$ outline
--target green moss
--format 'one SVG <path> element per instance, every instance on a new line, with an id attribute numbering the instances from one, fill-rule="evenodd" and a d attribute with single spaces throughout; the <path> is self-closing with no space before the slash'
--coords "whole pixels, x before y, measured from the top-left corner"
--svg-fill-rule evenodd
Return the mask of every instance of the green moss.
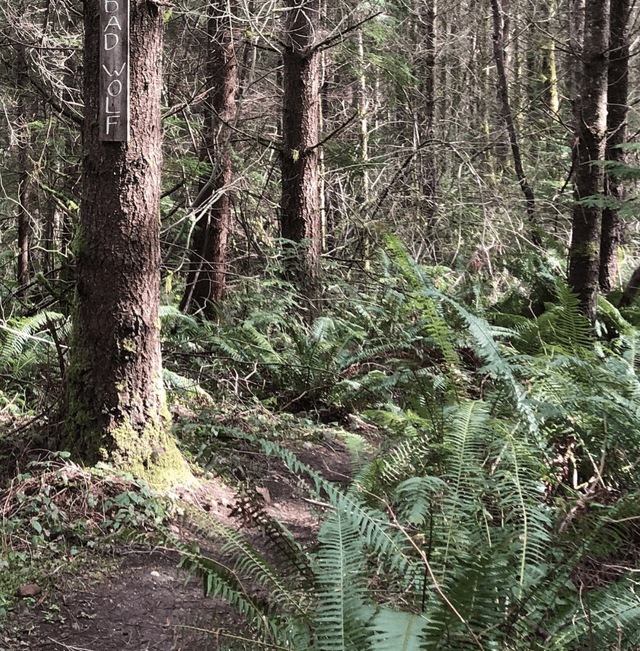
<path id="1" fill-rule="evenodd" d="M 85 358 L 75 356 L 68 370 L 69 387 L 67 395 L 66 418 L 63 436 L 63 447 L 71 452 L 78 460 L 91 464 L 101 461 L 109 462 L 118 469 L 129 472 L 144 479 L 151 485 L 164 486 L 189 481 L 192 477 L 189 467 L 176 446 L 167 426 L 171 421 L 164 394 L 164 389 L 160 374 L 154 379 L 152 393 L 156 397 L 149 396 L 150 403 L 158 405 L 157 414 L 149 413 L 144 427 L 132 420 L 127 410 L 135 405 L 142 409 L 141 398 L 128 396 L 127 382 L 120 381 L 116 387 L 121 403 L 118 409 L 119 415 L 104 413 L 102 420 L 93 413 L 91 402 L 86 392 L 77 388 L 86 385 L 87 366 Z M 109 420 L 120 423 L 115 427 L 108 427 Z"/>
<path id="2" fill-rule="evenodd" d="M 113 449 L 110 455 L 110 461 L 116 468 L 128 471 L 155 486 L 166 486 L 188 481 L 193 478 L 188 465 L 176 446 L 175 442 L 163 423 L 148 422 L 142 431 L 138 431 L 127 417 L 122 424 L 108 433 L 113 442 Z"/>
<path id="3" fill-rule="evenodd" d="M 77 224 L 73 235 L 70 244 L 69 248 L 72 254 L 76 257 L 83 252 L 84 252 L 86 244 L 84 231 L 80 224 Z"/>
<path id="4" fill-rule="evenodd" d="M 123 338 L 119 345 L 120 349 L 127 352 L 136 353 L 137 351 L 137 344 L 134 339 L 130 338 Z"/>
<path id="5" fill-rule="evenodd" d="M 95 413 L 100 404 L 99 397 L 92 394 L 91 363 L 78 328 L 79 319 L 74 314 L 74 326 L 72 331 L 70 345 L 72 353 L 67 370 L 67 389 L 65 411 L 65 422 L 62 428 L 62 448 L 70 451 L 78 461 L 91 464 L 101 461 L 109 462 L 118 469 L 129 472 L 144 479 L 150 484 L 157 486 L 165 486 L 193 479 L 189 466 L 178 449 L 168 427 L 171 417 L 166 404 L 161 371 L 153 378 L 153 386 L 145 396 L 131 395 L 131 389 L 125 379 L 115 383 L 117 398 L 116 404 L 102 405 L 102 413 Z M 137 344 L 135 339 L 128 337 L 121 340 L 119 348 L 127 353 L 137 353 Z M 132 420 L 133 413 L 146 415 L 144 425 L 139 422 L 140 416 Z"/>
<path id="6" fill-rule="evenodd" d="M 578 257 L 594 262 L 599 260 L 600 250 L 599 242 L 594 242 L 586 241 L 572 247 L 572 257 Z"/>
<path id="7" fill-rule="evenodd" d="M 188 465 L 178 449 L 167 425 L 172 419 L 167 406 L 160 372 L 153 380 L 153 393 L 159 406 L 157 416 L 151 415 L 141 431 L 127 415 L 120 425 L 108 432 L 107 438 L 111 439 L 109 459 L 117 468 L 125 470 L 146 480 L 149 484 L 157 486 L 166 486 L 193 479 Z M 131 404 L 141 402 L 139 398 L 133 397 Z M 119 389 L 120 394 L 125 391 L 125 386 Z"/>

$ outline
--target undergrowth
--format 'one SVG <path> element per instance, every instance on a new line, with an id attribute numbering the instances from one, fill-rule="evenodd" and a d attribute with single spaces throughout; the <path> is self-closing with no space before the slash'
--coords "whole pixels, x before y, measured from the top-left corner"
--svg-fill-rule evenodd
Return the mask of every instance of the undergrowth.
<path id="1" fill-rule="evenodd" d="M 12 479 L 6 488 L 0 489 L 0 613 L 0 620 L 15 607 L 18 588 L 26 584 L 37 584 L 42 592 L 63 568 L 65 573 L 76 571 L 92 556 L 104 556 L 118 544 L 151 544 L 158 539 L 156 528 L 169 520 L 172 515 L 170 503 L 130 475 L 102 466 L 91 469 L 83 468 L 70 461 L 67 453 L 57 453 L 40 460 L 29 462 L 26 468 Z"/>
<path id="2" fill-rule="evenodd" d="M 207 472 L 228 473 L 231 481 L 243 462 L 232 455 L 243 449 L 275 459 L 305 479 L 309 498 L 326 513 L 315 547 L 302 548 L 286 528 L 249 500 L 244 506 L 271 543 L 267 551 L 199 509 L 187 508 L 187 523 L 223 550 L 220 558 L 176 536 L 146 496 L 139 505 L 130 495 L 126 523 L 139 531 L 148 527 L 182 552 L 182 568 L 202 578 L 206 592 L 223 597 L 240 612 L 251 635 L 238 647 L 333 651 L 416 649 L 438 650 L 479 649 L 578 651 L 584 649 L 637 649 L 640 644 L 640 605 L 636 581 L 640 480 L 636 451 L 640 443 L 639 333 L 633 307 L 622 309 L 602 298 L 596 329 L 586 321 L 556 265 L 539 259 L 522 279 L 504 275 L 500 298 L 484 299 L 481 286 L 458 285 L 449 270 L 418 265 L 396 239 L 390 238 L 376 268 L 325 285 L 324 312 L 311 323 L 290 318 L 291 288 L 276 282 L 221 312 L 218 322 L 204 322 L 167 306 L 162 312 L 166 386 L 177 414 L 173 428 L 186 454 Z M 348 488 L 335 486 L 295 457 L 299 440 L 320 440 L 335 429 L 364 448 L 369 431 L 377 453 L 360 459 Z M 2 343 L 16 353 L 0 359 L 27 374 L 38 346 L 54 350 L 64 339 L 64 319 L 40 329 L 22 324 L 25 335 L 5 334 Z M 26 508 L 9 517 L 28 529 L 38 551 L 62 538 L 73 540 L 75 524 L 47 510 L 47 494 L 26 501 L 42 509 L 42 523 Z M 95 523 L 98 536 L 114 534 L 119 505 L 112 494 L 103 521 Z"/>
<path id="3" fill-rule="evenodd" d="M 364 292 L 349 305 L 317 320 L 309 329 L 275 319 L 260 326 L 252 319 L 227 331 L 223 325 L 212 340 L 245 383 L 237 388 L 272 405 L 289 408 L 304 395 L 317 414 L 331 406 L 357 412 L 376 425 L 383 441 L 379 456 L 359 468 L 348 491 L 337 488 L 305 465 L 265 426 L 258 435 L 242 427 L 226 434 L 277 458 L 309 480 L 309 495 L 329 508 L 315 550 L 289 549 L 289 561 L 276 565 L 236 534 L 197 514 L 193 516 L 210 538 L 223 542 L 236 564 L 222 566 L 193 548 L 182 546 L 183 567 L 203 578 L 206 589 L 236 605 L 254 631 L 259 647 L 333 650 L 384 649 L 498 649 L 521 650 L 636 649 L 640 643 L 640 605 L 635 577 L 639 479 L 635 454 L 640 414 L 637 368 L 637 332 L 624 315 L 604 304 L 596 335 L 579 311 L 577 301 L 561 278 L 549 273 L 549 300 L 540 315 L 509 314 L 500 303 L 473 311 L 452 296 L 442 278 L 412 261 L 399 243 L 391 238 L 375 293 Z M 259 521 L 276 547 L 291 538 L 266 517 Z"/>

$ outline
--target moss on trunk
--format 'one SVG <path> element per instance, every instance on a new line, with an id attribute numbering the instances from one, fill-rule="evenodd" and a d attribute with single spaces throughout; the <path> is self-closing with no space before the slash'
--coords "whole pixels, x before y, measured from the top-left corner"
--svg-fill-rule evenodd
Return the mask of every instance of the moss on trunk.
<path id="1" fill-rule="evenodd" d="M 90 464 L 105 460 L 120 469 L 141 475 L 154 484 L 165 484 L 190 478 L 189 468 L 172 439 L 162 380 L 159 322 L 160 272 L 159 222 L 160 174 L 162 164 L 160 115 L 162 22 L 157 6 L 144 0 L 130 0 L 130 138 L 128 142 L 100 141 L 99 132 L 100 85 L 99 80 L 101 31 L 97 3 L 85 3 L 85 96 L 83 195 L 76 251 L 77 262 L 76 295 L 66 388 L 63 444 L 77 459 Z"/>

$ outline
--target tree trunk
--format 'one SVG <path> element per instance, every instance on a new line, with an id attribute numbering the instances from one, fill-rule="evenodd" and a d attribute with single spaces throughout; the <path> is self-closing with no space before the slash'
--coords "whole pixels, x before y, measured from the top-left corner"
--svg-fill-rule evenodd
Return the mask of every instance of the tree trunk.
<path id="1" fill-rule="evenodd" d="M 498 94 L 501 107 L 502 118 L 506 127 L 512 154 L 517 179 L 522 192 L 525 198 L 527 216 L 531 227 L 535 226 L 535 202 L 534 195 L 524 172 L 513 116 L 510 106 L 505 61 L 505 51 L 503 25 L 504 18 L 498 0 L 491 0 L 493 23 L 493 49 L 498 81 Z M 532 240 L 537 244 L 541 243 L 540 236 L 533 231 Z"/>
<path id="2" fill-rule="evenodd" d="M 26 89 L 28 81 L 27 65 L 24 46 L 18 46 L 16 62 L 16 83 L 18 91 L 17 114 L 19 128 L 22 133 L 18 143 L 18 207 L 17 226 L 18 250 L 16 275 L 18 296 L 23 299 L 26 297 L 30 273 L 30 249 L 29 245 L 30 225 L 28 202 L 29 196 L 28 150 L 29 146 L 28 127 L 29 120 L 27 115 L 26 100 Z"/>
<path id="3" fill-rule="evenodd" d="M 582 56 L 585 37 L 585 0 L 570 0 L 568 21 L 569 25 L 569 50 L 566 63 L 568 74 L 568 84 L 572 111 L 574 134 L 578 130 L 580 122 L 580 95 L 582 91 L 584 68 Z"/>
<path id="4" fill-rule="evenodd" d="M 130 53 L 129 57 L 130 95 L 129 142 L 100 141 L 100 49 L 102 41 L 97 1 L 85 3 L 85 95 L 83 193 L 79 231 L 76 235 L 77 291 L 69 366 L 66 382 L 65 446 L 86 463 L 102 460 L 145 476 L 154 483 L 163 483 L 187 476 L 187 468 L 170 434 L 162 378 L 158 309 L 160 291 L 159 202 L 162 159 L 160 114 L 162 37 L 162 20 L 158 6 L 146 0 L 130 0 Z M 124 0 L 111 0 L 110 8 Z"/>
<path id="5" fill-rule="evenodd" d="M 319 129 L 319 53 L 314 47 L 318 16 L 318 0 L 287 0 L 288 9 L 286 43 L 283 54 L 284 73 L 283 114 L 282 122 L 283 128 L 281 218 L 281 237 L 296 243 L 305 242 L 303 249 L 294 253 L 289 265 L 290 274 L 298 283 L 303 293 L 313 302 L 321 245 L 321 229 L 319 204 L 318 145 Z"/>
<path id="6" fill-rule="evenodd" d="M 426 2 L 419 2 L 416 11 L 419 18 L 418 28 L 424 52 L 419 71 L 421 103 L 422 110 L 418 112 L 417 118 L 419 134 L 419 143 L 420 150 L 418 162 L 419 166 L 422 210 L 425 223 L 425 238 L 430 248 L 431 258 L 435 261 L 439 259 L 437 244 L 438 237 L 435 220 L 437 208 L 438 169 L 437 169 L 435 148 L 432 143 L 435 136 L 436 74 L 436 41 L 437 29 L 436 24 L 437 0 L 430 0 Z"/>
<path id="7" fill-rule="evenodd" d="M 358 77 L 355 94 L 355 106 L 358 113 L 359 123 L 359 156 L 362 167 L 362 184 L 361 188 L 362 196 L 361 200 L 366 207 L 370 202 L 370 183 L 368 167 L 369 161 L 369 137 L 368 110 L 369 110 L 367 93 L 366 76 L 365 72 L 366 66 L 364 48 L 364 42 L 362 29 L 358 29 L 357 34 L 358 60 Z"/>
<path id="8" fill-rule="evenodd" d="M 542 44 L 542 69 L 545 81 L 545 100 L 549 108 L 553 115 L 557 115 L 560 108 L 560 101 L 558 89 L 558 80 L 556 62 L 556 53 L 555 42 L 552 36 L 545 34 Z M 543 3 L 543 16 L 547 24 L 550 17 L 555 11 L 555 0 Z"/>
<path id="9" fill-rule="evenodd" d="M 231 182 L 232 168 L 229 145 L 230 129 L 228 125 L 234 119 L 236 110 L 237 76 L 237 64 L 231 26 L 232 17 L 227 11 L 227 2 L 223 0 L 212 0 L 209 5 L 208 32 L 207 84 L 210 95 L 205 104 L 205 140 L 200 159 L 211 166 L 211 174 L 201 182 L 200 190 L 194 207 L 198 215 L 186 288 L 180 307 L 185 311 L 202 311 L 210 319 L 215 317 L 215 306 L 220 304 L 224 296 L 227 243 L 231 212 L 231 205 L 228 190 Z"/>
<path id="10" fill-rule="evenodd" d="M 640 288 L 640 267 L 635 269 L 624 290 L 619 303 L 619 307 L 627 307 L 631 305 L 637 295 Z"/>
<path id="11" fill-rule="evenodd" d="M 603 194 L 604 168 L 597 163 L 604 160 L 607 119 L 607 83 L 609 23 L 609 0 L 587 0 L 585 7 L 585 30 L 584 34 L 582 87 L 579 95 L 578 120 L 575 138 L 577 150 L 574 195 L 575 200 L 572 217 L 572 237 L 569 255 L 569 284 L 578 296 L 584 313 L 591 321 L 595 321 L 599 275 L 600 245 L 602 217 L 602 209 L 598 202 L 588 199 Z"/>
<path id="12" fill-rule="evenodd" d="M 606 160 L 618 163 L 624 163 L 624 150 L 619 146 L 626 142 L 626 120 L 628 108 L 628 79 L 629 47 L 628 24 L 630 9 L 630 0 L 611 0 L 611 18 L 609 52 L 607 111 L 607 136 L 605 156 Z M 600 290 L 606 294 L 615 286 L 618 269 L 618 249 L 622 242 L 623 232 L 623 223 L 619 215 L 618 206 L 608 205 L 603 209 L 599 276 Z M 605 194 L 617 203 L 624 199 L 624 190 L 622 182 L 615 174 L 605 172 Z"/>

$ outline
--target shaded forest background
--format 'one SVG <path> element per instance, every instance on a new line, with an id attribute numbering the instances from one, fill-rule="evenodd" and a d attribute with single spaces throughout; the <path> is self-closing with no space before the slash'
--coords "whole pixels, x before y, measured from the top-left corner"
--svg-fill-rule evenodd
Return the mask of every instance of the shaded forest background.
<path id="1" fill-rule="evenodd" d="M 319 211 L 324 259 L 357 263 L 370 257 L 386 231 L 399 235 L 415 259 L 464 271 L 471 265 L 497 279 L 506 263 L 537 242 L 548 257 L 554 249 L 561 263 L 570 242 L 575 111 L 580 97 L 585 5 L 542 3 L 527 7 L 466 3 L 446 8 L 419 2 L 417 5 L 321 6 L 313 17 L 313 46 L 318 48 L 320 132 L 316 144 L 320 169 Z M 218 35 L 212 34 L 207 6 L 174 6 L 163 8 L 165 35 L 163 102 L 164 156 L 161 216 L 164 276 L 172 287 L 164 302 L 190 303 L 182 296 L 199 209 L 201 183 L 218 161 L 213 145 L 222 129 L 232 157 L 234 172 L 223 188 L 231 207 L 227 280 L 233 288 L 245 272 L 257 275 L 276 254 L 280 226 L 284 10 L 273 3 L 251 5 L 215 4 Z M 3 10 L 3 201 L 6 281 L 18 282 L 18 296 L 42 282 L 38 273 L 54 285 L 64 273 L 80 201 L 82 93 L 81 7 L 71 3 L 17 4 Z M 216 106 L 219 68 L 212 70 L 210 40 L 222 38 L 231 29 L 228 57 L 234 56 L 233 107 Z M 617 287 L 633 271 L 633 220 L 629 220 L 622 275 L 613 275 Z M 625 42 L 635 39 L 634 12 L 625 21 Z M 634 109 L 628 115 L 626 140 L 634 142 Z M 635 90 L 635 57 L 630 57 L 630 90 Z M 19 279 L 15 271 L 16 245 L 20 252 Z M 512 138 L 517 142 L 518 162 L 514 164 Z M 633 163 L 633 151 L 625 150 L 628 163 Z"/>
<path id="2" fill-rule="evenodd" d="M 84 106 L 83 5 L 72 0 L 16 1 L 0 8 L 0 460 L 7 483 L 2 510 L 0 617 L 12 613 L 16 577 L 36 576 L 40 560 L 122 535 L 178 548 L 184 568 L 203 578 L 206 591 L 223 596 L 242 616 L 247 639 L 232 648 L 259 648 L 381 649 L 487 649 L 640 649 L 640 604 L 637 593 L 640 415 L 638 274 L 637 162 L 638 10 L 631 0 L 408 2 L 335 3 L 315 0 L 141 3 L 163 27 L 161 108 L 163 164 L 159 192 L 160 284 L 159 327 L 167 427 L 194 475 L 220 474 L 246 491 L 241 507 L 277 549 L 267 553 L 206 514 L 181 506 L 133 479 L 116 500 L 91 494 L 91 481 L 103 481 L 106 461 L 119 472 L 131 470 L 111 448 L 84 443 L 81 420 L 67 427 L 79 349 L 77 288 L 83 284 L 86 219 L 92 219 L 83 185 L 90 148 Z M 259 506 L 261 500 L 234 449 L 274 458 L 306 479 L 310 499 L 327 507 L 315 546 L 303 547 Z M 351 485 L 337 487 L 295 456 L 311 441 L 340 442 L 354 455 Z M 86 503 L 121 515 L 81 526 L 60 491 L 19 490 L 36 475 L 49 487 L 70 484 Z M 225 545 L 223 563 L 175 534 L 176 507 L 209 539 Z M 92 467 L 74 485 L 68 453 Z M 151 446 L 145 465 L 167 451 Z"/>

